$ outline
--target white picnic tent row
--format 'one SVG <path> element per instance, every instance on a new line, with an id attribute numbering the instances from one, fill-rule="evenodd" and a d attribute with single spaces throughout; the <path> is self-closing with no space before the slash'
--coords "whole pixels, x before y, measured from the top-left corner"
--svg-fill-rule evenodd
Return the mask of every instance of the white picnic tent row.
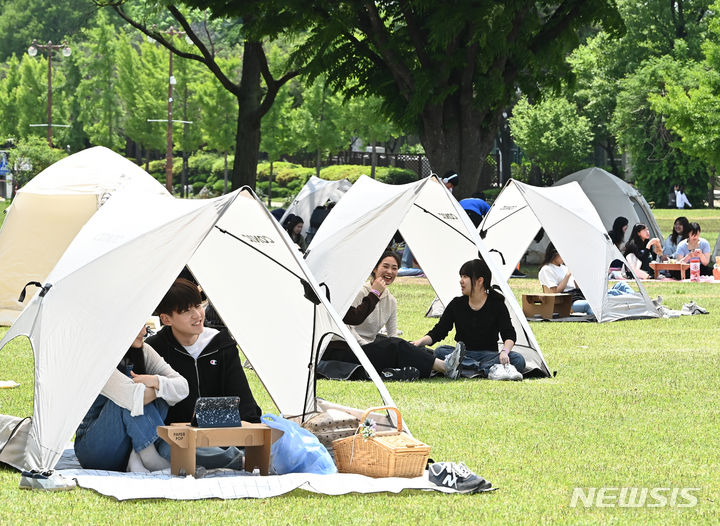
<path id="1" fill-rule="evenodd" d="M 484 218 L 479 228 L 481 237 L 493 256 L 493 260 L 504 278 L 509 278 L 531 241 L 542 227 L 553 243 L 588 301 L 598 322 L 611 321 L 631 317 L 660 317 L 638 278 L 633 274 L 638 293 L 611 297 L 607 294 L 609 279 L 608 268 L 614 259 L 626 260 L 611 241 L 597 212 L 579 184 L 574 182 L 559 186 L 539 188 L 510 179 Z"/>
<path id="2" fill-rule="evenodd" d="M 332 181 L 323 179 L 313 175 L 309 179 L 301 189 L 280 220 L 281 225 L 290 214 L 297 215 L 303 219 L 304 223 L 301 234 L 305 236 L 310 226 L 310 221 L 312 214 L 316 207 L 323 205 L 328 201 L 337 203 L 352 185 L 350 181 L 346 179 Z"/>
<path id="3" fill-rule="evenodd" d="M 35 390 L 32 420 L 0 414 L 0 460 L 19 469 L 49 470 L 56 464 L 74 431 L 141 327 L 186 263 L 193 272 L 246 356 L 280 412 L 287 417 L 308 416 L 318 407 L 315 388 L 315 368 L 321 343 L 336 333 L 347 340 L 375 383 L 383 405 L 394 405 L 392 398 L 338 314 L 323 295 L 296 247 L 255 195 L 245 189 L 212 200 L 180 200 L 161 195 L 116 192 L 83 227 L 1 342 L 0 348 L 19 335 L 29 336 L 35 358 Z"/>
<path id="4" fill-rule="evenodd" d="M 99 146 L 84 150 L 60 160 L 41 172 L 18 191 L 6 213 L 6 217 L 0 231 L 0 268 L 2 272 L 0 283 L 0 325 L 10 326 L 29 301 L 30 295 L 22 303 L 17 299 L 25 284 L 31 281 L 42 281 L 50 272 L 79 230 L 113 192 L 123 188 L 141 193 L 168 195 L 163 185 L 135 164 L 107 148 Z"/>
<path id="5" fill-rule="evenodd" d="M 465 212 L 435 175 L 406 185 L 388 185 L 362 175 L 330 213 L 309 246 L 306 255 L 306 260 L 315 277 L 328 292 L 331 302 L 339 313 L 345 313 L 397 229 L 409 245 L 440 300 L 445 304 L 460 294 L 458 271 L 462 264 L 479 256 L 486 260 L 493 273 L 493 284 L 500 286 L 517 333 L 515 350 L 523 354 L 527 363 L 526 375 L 550 376 L 538 344 L 506 279 L 499 271 Z"/>

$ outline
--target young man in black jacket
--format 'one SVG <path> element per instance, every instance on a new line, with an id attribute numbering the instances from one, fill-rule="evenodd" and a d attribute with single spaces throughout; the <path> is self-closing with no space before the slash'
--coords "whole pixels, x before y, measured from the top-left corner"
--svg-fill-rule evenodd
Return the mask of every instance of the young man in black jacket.
<path id="1" fill-rule="evenodd" d="M 189 396 L 171 408 L 166 419 L 166 423 L 189 422 L 192 417 L 197 397 L 240 396 L 240 411 L 242 420 L 259 423 L 261 411 L 254 399 L 243 370 L 235 341 L 226 330 L 219 331 L 204 326 L 205 315 L 200 292 L 197 286 L 188 280 L 179 277 L 173 284 L 156 309 L 163 327 L 158 333 L 145 340 L 176 371 L 188 380 Z"/>
<path id="2" fill-rule="evenodd" d="M 201 295 L 197 285 L 186 279 L 177 278 L 156 309 L 163 327 L 158 333 L 145 340 L 170 366 L 187 380 L 189 385 L 189 396 L 170 408 L 165 420 L 167 424 L 191 421 L 197 397 L 240 396 L 240 414 L 243 421 L 260 423 L 261 411 L 252 394 L 242 367 L 236 342 L 226 330 L 218 330 L 204 326 L 205 316 Z M 238 450 L 230 448 L 217 458 L 202 460 L 199 452 L 197 462 L 207 468 L 227 466 L 227 462 Z M 206 448 L 215 450 L 211 457 L 219 452 L 214 448 Z"/>

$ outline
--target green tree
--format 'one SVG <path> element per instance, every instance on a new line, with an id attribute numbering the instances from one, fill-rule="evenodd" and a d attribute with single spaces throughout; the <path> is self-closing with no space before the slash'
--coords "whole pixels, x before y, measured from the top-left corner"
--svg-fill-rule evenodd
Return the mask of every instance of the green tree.
<path id="1" fill-rule="evenodd" d="M 59 1 L 55 0 L 1 0 L 0 7 L 0 60 L 4 60 L 14 54 L 19 56 L 24 54 L 34 39 L 42 43 L 52 42 L 59 43 L 66 37 L 78 31 L 94 14 L 97 9 L 90 0 Z"/>
<path id="2" fill-rule="evenodd" d="M 21 188 L 35 176 L 49 166 L 67 155 L 65 151 L 61 149 L 50 148 L 45 138 L 34 136 L 29 136 L 18 141 L 15 148 L 10 151 L 8 160 L 13 174 L 14 183 L 17 188 Z"/>
<path id="3" fill-rule="evenodd" d="M 344 105 L 346 115 L 344 119 L 346 127 L 351 130 L 363 143 L 371 146 L 371 177 L 375 179 L 375 170 L 377 162 L 376 146 L 380 143 L 402 134 L 401 128 L 389 118 L 389 113 L 384 109 L 382 99 L 376 96 L 369 97 L 355 97 Z"/>
<path id="4" fill-rule="evenodd" d="M 530 105 L 526 98 L 522 98 L 517 104 L 509 121 L 512 136 L 516 143 L 530 159 L 542 172 L 545 184 L 552 184 L 561 177 L 580 168 L 591 151 L 592 137 L 591 125 L 587 118 L 578 114 L 575 105 L 563 98 L 548 98 L 535 105 Z"/>
<path id="5" fill-rule="evenodd" d="M 90 142 L 95 145 L 103 145 L 116 151 L 125 143 L 121 123 L 122 116 L 118 88 L 118 79 L 116 63 L 118 36 L 124 38 L 124 31 L 111 25 L 106 12 L 102 11 L 98 14 L 95 27 L 83 30 L 83 43 L 76 47 L 73 57 L 78 67 L 83 73 L 76 94 L 80 108 L 78 117 Z"/>
<path id="6" fill-rule="evenodd" d="M 47 60 L 39 56 L 34 58 L 24 55 L 21 60 L 19 68 L 20 82 L 15 91 L 15 103 L 18 113 L 18 117 L 16 133 L 18 138 L 23 138 L 32 135 L 41 137 L 48 135 L 45 127 L 31 127 L 30 124 L 38 124 L 47 123 L 47 73 L 48 69 Z"/>
<path id="7" fill-rule="evenodd" d="M 17 90 L 21 83 L 20 62 L 16 56 L 12 56 L 8 61 L 0 65 L 0 139 L 5 139 L 18 136 L 18 125 L 19 113 L 15 98 Z"/>
<path id="8" fill-rule="evenodd" d="M 222 153 L 225 161 L 224 178 L 224 190 L 227 191 L 228 173 L 228 155 L 234 151 L 237 122 L 227 117 L 238 114 L 238 102 L 236 97 L 221 85 L 218 79 L 207 70 L 203 75 L 204 79 L 199 87 L 199 96 L 202 103 L 203 112 L 201 120 L 198 124 L 198 128 L 208 149 Z M 241 65 L 240 57 L 230 57 L 226 59 L 218 59 L 218 63 L 223 71 L 227 72 L 230 78 L 238 78 Z"/>
<path id="9" fill-rule="evenodd" d="M 277 79 L 271 74 L 261 38 L 248 33 L 243 33 L 243 62 L 240 81 L 234 81 L 219 66 L 215 52 L 215 42 L 211 33 L 203 32 L 204 40 L 183 12 L 174 5 L 168 5 L 167 10 L 195 45 L 194 52 L 185 52 L 151 26 L 146 18 L 135 18 L 123 9 L 123 1 L 95 0 L 99 3 L 109 5 L 125 20 L 138 30 L 151 37 L 176 55 L 203 64 L 238 101 L 238 109 L 232 181 L 233 188 L 238 188 L 244 185 L 255 186 L 258 154 L 259 150 L 261 119 L 271 107 L 280 88 L 289 80 L 298 75 L 299 71 L 288 71 Z M 243 15 L 242 22 L 243 28 L 252 26 L 252 21 L 259 16 L 251 2 L 236 2 L 231 5 L 234 16 Z M 205 9 L 208 3 L 199 1 L 184 2 Z M 221 16 L 223 10 L 217 10 L 215 14 Z M 202 18 L 203 13 L 192 13 Z M 231 4 L 223 3 L 225 7 Z"/>
<path id="10" fill-rule="evenodd" d="M 270 35 L 293 31 L 307 35 L 294 54 L 296 67 L 306 67 L 312 76 L 326 75 L 331 89 L 343 91 L 347 95 L 375 95 L 382 98 L 393 120 L 409 132 L 417 132 L 436 173 L 453 167 L 463 174 L 458 192 L 461 197 L 477 188 L 485 158 L 493 146 L 502 112 L 515 101 L 517 88 L 534 97 L 540 86 L 558 85 L 568 72 L 565 55 L 579 43 L 578 30 L 598 23 L 609 29 L 621 29 L 621 21 L 613 1 L 584 2 L 579 0 L 568 0 L 561 3 L 529 0 L 513 2 L 462 0 L 456 2 L 386 1 L 289 0 L 282 2 L 258 0 L 244 3 L 206 2 L 217 14 L 240 14 L 235 10 L 251 8 L 256 13 L 257 29 L 261 34 Z"/>
<path id="11" fill-rule="evenodd" d="M 270 165 L 270 170 L 268 190 L 268 206 L 271 206 L 272 186 L 274 176 L 273 169 L 274 162 L 281 160 L 282 156 L 293 154 L 300 149 L 302 140 L 298 129 L 297 110 L 293 108 L 294 102 L 288 90 L 281 90 L 269 112 L 264 116 L 261 126 L 261 150 L 267 154 Z"/>
<path id="12" fill-rule="evenodd" d="M 340 122 L 341 117 L 342 99 L 340 95 L 332 93 L 329 89 L 325 78 L 319 77 L 303 91 L 303 102 L 296 112 L 299 124 L 298 135 L 302 141 L 304 150 L 315 154 L 316 164 L 316 173 L 319 177 L 322 158 L 338 151 L 350 143 L 349 133 Z"/>

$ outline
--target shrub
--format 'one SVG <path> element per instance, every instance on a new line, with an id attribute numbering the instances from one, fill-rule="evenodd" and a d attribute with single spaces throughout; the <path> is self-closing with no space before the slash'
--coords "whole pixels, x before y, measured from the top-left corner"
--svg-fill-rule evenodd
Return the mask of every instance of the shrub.
<path id="1" fill-rule="evenodd" d="M 376 178 L 380 181 L 389 184 L 393 184 L 397 185 L 410 183 L 418 180 L 418 176 L 416 172 L 412 170 L 393 167 L 383 167 L 381 168 L 376 168 Z"/>

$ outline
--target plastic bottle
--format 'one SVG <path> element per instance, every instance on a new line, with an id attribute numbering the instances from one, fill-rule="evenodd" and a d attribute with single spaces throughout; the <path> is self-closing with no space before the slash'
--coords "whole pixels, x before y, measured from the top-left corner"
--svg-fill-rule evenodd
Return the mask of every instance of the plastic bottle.
<path id="1" fill-rule="evenodd" d="M 720 256 L 716 256 L 716 258 L 713 270 L 713 276 L 714 280 L 719 281 L 720 281 Z"/>
<path id="2" fill-rule="evenodd" d="M 690 268 L 690 281 L 699 281 L 700 275 L 700 257 L 693 257 L 689 260 Z"/>

